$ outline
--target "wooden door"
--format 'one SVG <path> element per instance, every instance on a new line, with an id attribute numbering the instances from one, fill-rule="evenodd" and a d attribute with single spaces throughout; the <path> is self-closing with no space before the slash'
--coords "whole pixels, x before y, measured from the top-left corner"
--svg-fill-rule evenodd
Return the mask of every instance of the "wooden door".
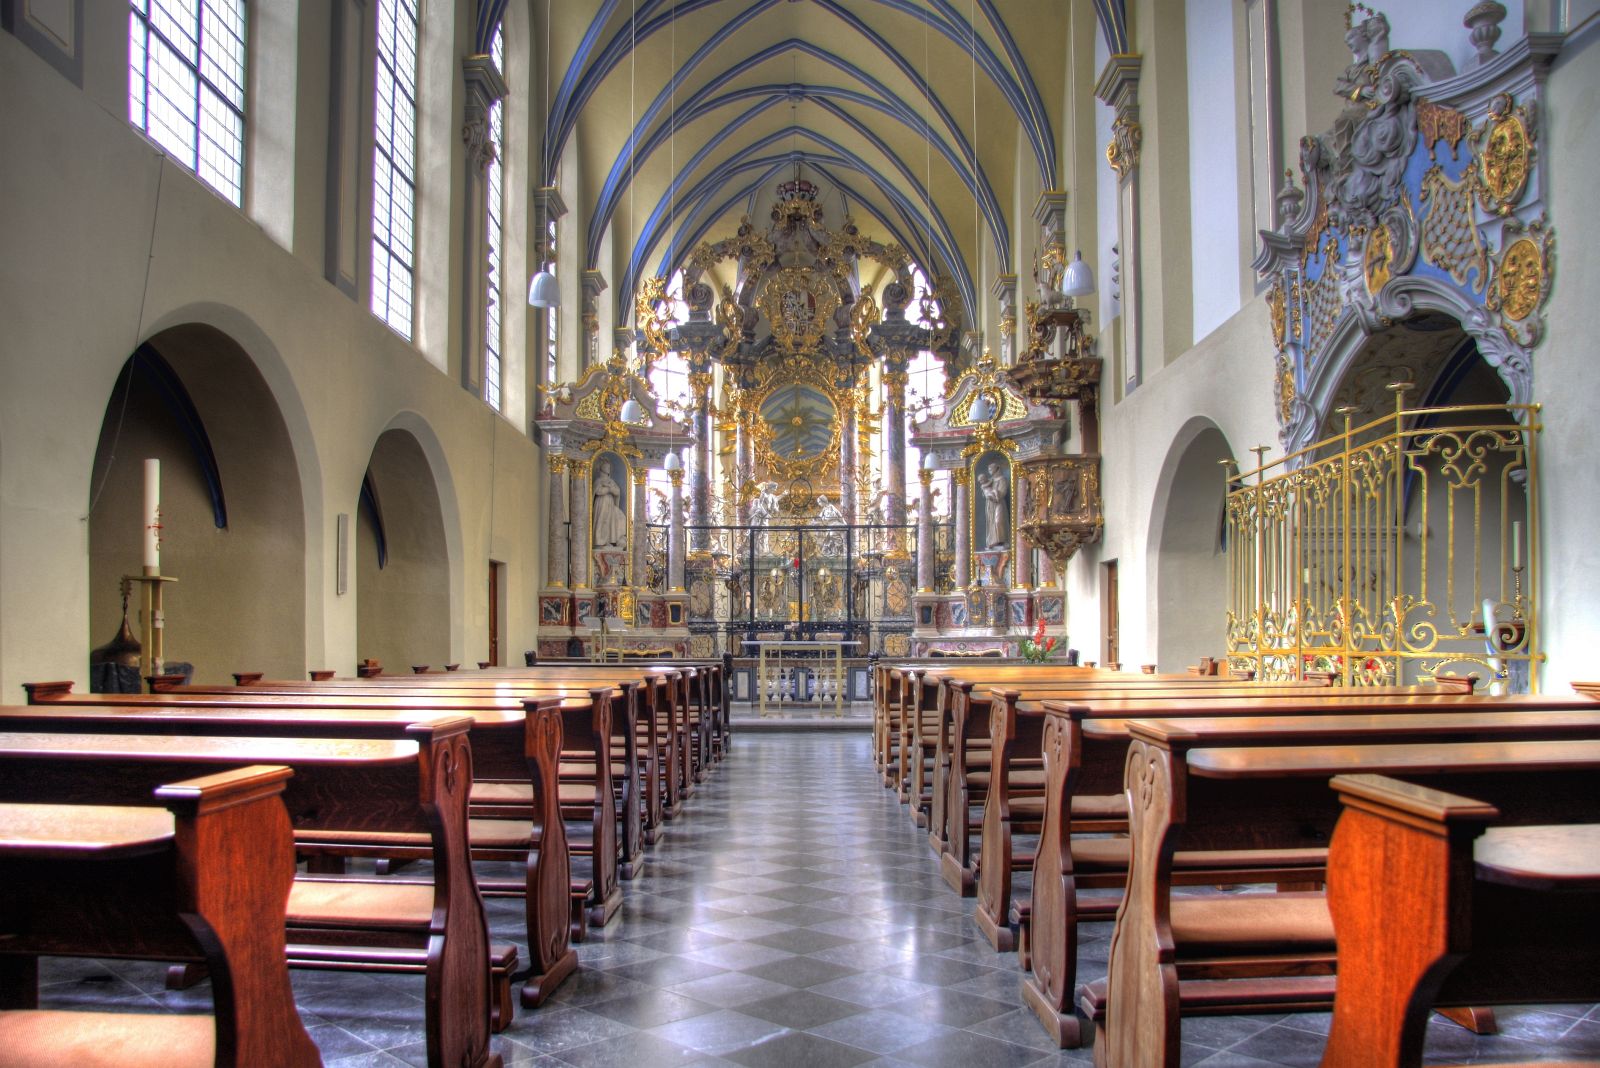
<path id="1" fill-rule="evenodd" d="M 1102 664 L 1120 663 L 1119 617 L 1118 602 L 1118 573 L 1116 560 L 1102 563 L 1101 602 L 1102 628 Z"/>
<path id="2" fill-rule="evenodd" d="M 499 666 L 501 662 L 500 655 L 500 584 L 502 563 L 491 560 L 489 564 L 488 589 L 488 652 L 487 661 L 492 666 Z"/>

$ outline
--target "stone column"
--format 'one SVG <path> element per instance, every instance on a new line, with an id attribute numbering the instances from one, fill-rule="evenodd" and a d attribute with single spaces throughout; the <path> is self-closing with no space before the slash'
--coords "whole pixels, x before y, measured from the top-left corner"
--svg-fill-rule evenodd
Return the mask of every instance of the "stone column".
<path id="1" fill-rule="evenodd" d="M 607 287 L 607 281 L 599 270 L 585 270 L 581 277 L 582 299 L 581 321 L 585 337 L 579 348 L 580 357 L 577 374 L 580 378 L 583 371 L 595 363 L 605 361 L 595 352 L 599 329 L 599 296 Z"/>
<path id="2" fill-rule="evenodd" d="M 970 511 L 968 503 L 968 491 L 969 473 L 966 468 L 952 470 L 952 481 L 954 489 L 955 561 L 955 584 L 958 589 L 965 590 L 970 582 Z"/>
<path id="3" fill-rule="evenodd" d="M 569 471 L 570 503 L 568 514 L 572 517 L 569 529 L 570 556 L 569 560 L 572 588 L 576 590 L 588 588 L 591 551 L 589 520 L 592 503 L 588 467 L 580 461 L 570 461 Z"/>
<path id="4" fill-rule="evenodd" d="M 567 460 L 559 455 L 549 455 L 548 460 L 549 475 L 548 498 L 548 555 L 546 571 L 546 586 L 561 588 L 567 585 L 569 564 L 568 557 L 567 517 L 568 490 L 566 483 Z"/>
<path id="5" fill-rule="evenodd" d="M 682 592 L 685 588 L 684 541 L 685 530 L 683 503 L 683 470 L 670 470 L 669 475 L 671 482 L 671 493 L 669 513 L 668 552 L 668 590 L 673 593 Z"/>
<path id="6" fill-rule="evenodd" d="M 921 487 L 920 505 L 917 529 L 917 585 L 919 593 L 933 593 L 934 569 L 934 536 L 932 512 L 933 499 L 932 490 L 933 471 L 925 468 L 918 470 Z"/>
<path id="7" fill-rule="evenodd" d="M 1033 551 L 1031 542 L 1017 527 L 1016 522 L 1017 518 L 1028 513 L 1029 482 L 1019 478 L 1016 482 L 1016 495 L 1012 503 L 1014 560 L 1013 565 L 1014 587 L 1021 589 L 1031 588 L 1033 584 Z"/>
<path id="8" fill-rule="evenodd" d="M 1121 287 L 1124 390 L 1131 392 L 1142 380 L 1142 292 L 1139 167 L 1142 139 L 1138 93 L 1142 57 L 1137 54 L 1112 55 L 1100 75 L 1095 90 L 1096 97 L 1114 110 L 1113 138 L 1106 148 L 1106 157 L 1118 177 L 1118 247 L 1121 251 Z"/>
<path id="9" fill-rule="evenodd" d="M 633 505 L 630 517 L 630 538 L 632 551 L 631 584 L 637 588 L 644 588 L 646 580 L 646 561 L 648 540 L 646 487 L 648 475 L 648 468 L 641 466 L 633 468 Z"/>
<path id="10" fill-rule="evenodd" d="M 483 397 L 484 353 L 488 275 L 489 268 L 486 225 L 488 192 L 487 167 L 496 157 L 498 147 L 492 139 L 488 116 L 493 103 L 507 95 L 506 83 L 489 55 L 473 55 L 462 59 L 464 98 L 462 136 L 465 147 L 464 219 L 462 257 L 463 293 L 461 383 L 466 389 Z"/>
<path id="11" fill-rule="evenodd" d="M 536 272 L 546 265 L 555 263 L 557 251 L 554 242 L 549 239 L 549 226 L 567 214 L 567 206 L 555 186 L 544 186 L 533 190 L 529 204 L 534 240 L 529 250 L 529 273 Z M 536 335 L 531 339 L 530 351 L 539 354 L 529 361 L 528 377 L 550 388 L 561 380 L 560 353 L 549 358 L 555 371 L 547 382 L 546 364 L 550 323 L 553 316 L 558 322 L 561 308 L 537 309 Z M 569 345 L 569 351 L 577 351 L 582 347 Z M 570 378 L 575 381 L 578 376 L 574 372 Z M 508 292 L 515 290 L 508 286 Z"/>
<path id="12" fill-rule="evenodd" d="M 891 525 L 903 524 L 905 520 L 906 444 L 905 411 L 907 376 L 906 366 L 914 352 L 900 349 L 886 352 L 882 375 L 884 394 L 882 422 L 885 432 L 885 452 L 884 477 L 888 494 L 885 499 L 885 521 Z M 891 540 L 898 546 L 898 535 L 891 535 Z"/>
<path id="13" fill-rule="evenodd" d="M 735 467 L 734 472 L 734 491 L 737 502 L 737 520 L 740 525 L 748 524 L 750 520 L 750 504 L 742 495 L 743 487 L 752 476 L 752 457 L 751 430 L 748 421 L 751 417 L 749 413 L 741 409 L 736 415 Z"/>
<path id="14" fill-rule="evenodd" d="M 842 420 L 840 439 L 840 510 L 848 522 L 854 523 L 856 519 L 856 471 L 858 460 L 857 435 L 856 394 L 853 387 L 848 393 L 849 405 L 840 413 Z"/>
<path id="15" fill-rule="evenodd" d="M 1017 275 L 1005 274 L 996 279 L 991 291 L 997 299 L 1000 311 L 999 327 L 1000 341 L 999 362 L 1001 366 L 1012 366 L 1017 360 L 1016 330 L 1017 322 L 1016 314 Z"/>

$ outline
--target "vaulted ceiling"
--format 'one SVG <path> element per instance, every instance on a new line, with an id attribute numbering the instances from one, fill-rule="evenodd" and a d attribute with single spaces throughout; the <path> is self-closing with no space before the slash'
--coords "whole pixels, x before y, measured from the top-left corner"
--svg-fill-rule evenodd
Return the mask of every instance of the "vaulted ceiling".
<path id="1" fill-rule="evenodd" d="M 1062 116 L 1068 98 L 1069 0 L 553 0 L 532 5 L 534 47 L 542 53 L 548 24 L 551 75 L 540 183 L 558 185 L 582 233 L 583 266 L 604 271 L 620 298 L 644 276 L 670 272 L 699 241 L 732 234 L 744 214 L 760 219 L 777 183 L 800 172 L 823 189 L 830 218 L 851 214 L 866 235 L 903 246 L 930 271 L 954 274 L 969 301 L 978 287 L 977 248 L 993 264 L 1007 265 L 1038 191 L 1059 188 Z M 1097 24 L 1112 53 L 1125 50 L 1120 0 L 1095 0 Z M 479 25 L 490 27 L 510 0 L 484 0 Z"/>

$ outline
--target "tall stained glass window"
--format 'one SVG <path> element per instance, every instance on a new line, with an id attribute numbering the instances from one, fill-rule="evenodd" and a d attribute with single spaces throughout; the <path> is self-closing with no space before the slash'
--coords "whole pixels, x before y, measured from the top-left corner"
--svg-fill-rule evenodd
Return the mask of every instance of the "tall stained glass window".
<path id="1" fill-rule="evenodd" d="M 488 272 L 485 314 L 484 391 L 485 401 L 496 410 L 501 409 L 502 332 L 501 295 L 502 291 L 503 193 L 504 104 L 497 99 L 490 107 L 488 115 L 489 137 L 496 149 L 487 169 L 486 243 Z M 504 44 L 502 27 L 497 27 L 491 46 L 491 56 L 497 69 L 504 75 Z"/>
<path id="2" fill-rule="evenodd" d="M 371 310 L 401 336 L 411 339 L 415 277 L 414 230 L 416 195 L 416 79 L 419 20 L 416 0 L 378 0 L 375 92 Z"/>
<path id="3" fill-rule="evenodd" d="M 132 0 L 129 18 L 129 120 L 182 164 L 237 206 L 242 204 L 245 114 L 246 13 L 244 0 Z"/>

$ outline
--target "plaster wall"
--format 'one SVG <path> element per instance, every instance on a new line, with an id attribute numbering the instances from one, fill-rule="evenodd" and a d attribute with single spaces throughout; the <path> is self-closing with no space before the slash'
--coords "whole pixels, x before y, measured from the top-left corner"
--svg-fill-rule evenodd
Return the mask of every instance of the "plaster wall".
<path id="1" fill-rule="evenodd" d="M 1248 466 L 1254 462 L 1247 450 L 1255 444 L 1276 444 L 1277 427 L 1272 398 L 1273 353 L 1265 299 L 1255 298 L 1172 364 L 1149 376 L 1137 391 L 1113 405 L 1102 399 L 1102 484 L 1106 523 L 1103 541 L 1080 550 L 1068 567 L 1070 645 L 1084 651 L 1085 659 L 1100 648 L 1100 563 L 1118 560 L 1121 662 L 1128 666 L 1159 662 L 1163 625 L 1183 628 L 1185 615 L 1196 610 L 1188 595 L 1160 588 L 1157 573 L 1159 560 L 1152 550 L 1152 525 L 1164 517 L 1169 503 L 1161 484 L 1174 452 L 1181 454 L 1198 424 L 1212 423 L 1226 441 L 1233 456 Z M 1162 670 L 1181 669 L 1181 665 L 1161 663 Z"/>
<path id="2" fill-rule="evenodd" d="M 1232 11 L 1238 0 L 1186 0 L 1186 21 L 1188 84 L 1190 217 L 1193 236 L 1190 250 L 1193 282 L 1191 292 L 1194 339 L 1202 338 L 1239 309 L 1240 293 L 1236 274 L 1220 268 L 1236 246 L 1240 222 L 1238 198 L 1232 193 L 1238 186 L 1238 133 L 1236 122 Z"/>
<path id="3" fill-rule="evenodd" d="M 351 672 L 356 661 L 356 595 L 334 593 L 336 515 L 356 512 L 356 492 L 379 433 L 402 417 L 434 443 L 429 465 L 440 479 L 449 580 L 450 659 L 472 662 L 486 645 L 487 565 L 492 545 L 509 570 L 506 649 L 530 648 L 534 632 L 533 558 L 539 541 L 535 446 L 449 377 L 247 218 L 181 169 L 93 95 L 79 91 L 12 37 L 0 33 L 0 159 L 0 241 L 0 318 L 7 326 L 0 343 L 0 484 L 0 694 L 17 695 L 21 681 L 44 678 L 86 680 L 86 650 L 108 637 L 91 630 L 86 512 L 96 445 L 116 374 L 137 344 L 170 326 L 203 322 L 230 336 L 250 356 L 283 416 L 301 486 L 304 547 L 304 646 L 297 664 Z M 179 575 L 182 559 L 162 561 Z"/>
<path id="4" fill-rule="evenodd" d="M 1594 358 L 1594 338 L 1600 335 L 1600 246 L 1591 229 L 1600 207 L 1594 176 L 1600 165 L 1600 23 L 1594 23 L 1569 42 L 1551 72 L 1543 113 L 1549 208 L 1557 232 L 1556 273 L 1547 309 L 1548 337 L 1534 354 L 1534 392 L 1545 428 L 1540 442 L 1539 591 L 1544 610 L 1538 624 L 1549 659 L 1542 676 L 1545 690 L 1563 692 L 1572 680 L 1594 678 L 1593 645 L 1600 628 L 1600 545 L 1591 534 L 1600 524 L 1600 496 L 1594 492 L 1596 464 L 1600 457 L 1595 428 L 1595 405 L 1600 396 L 1600 366 Z"/>

